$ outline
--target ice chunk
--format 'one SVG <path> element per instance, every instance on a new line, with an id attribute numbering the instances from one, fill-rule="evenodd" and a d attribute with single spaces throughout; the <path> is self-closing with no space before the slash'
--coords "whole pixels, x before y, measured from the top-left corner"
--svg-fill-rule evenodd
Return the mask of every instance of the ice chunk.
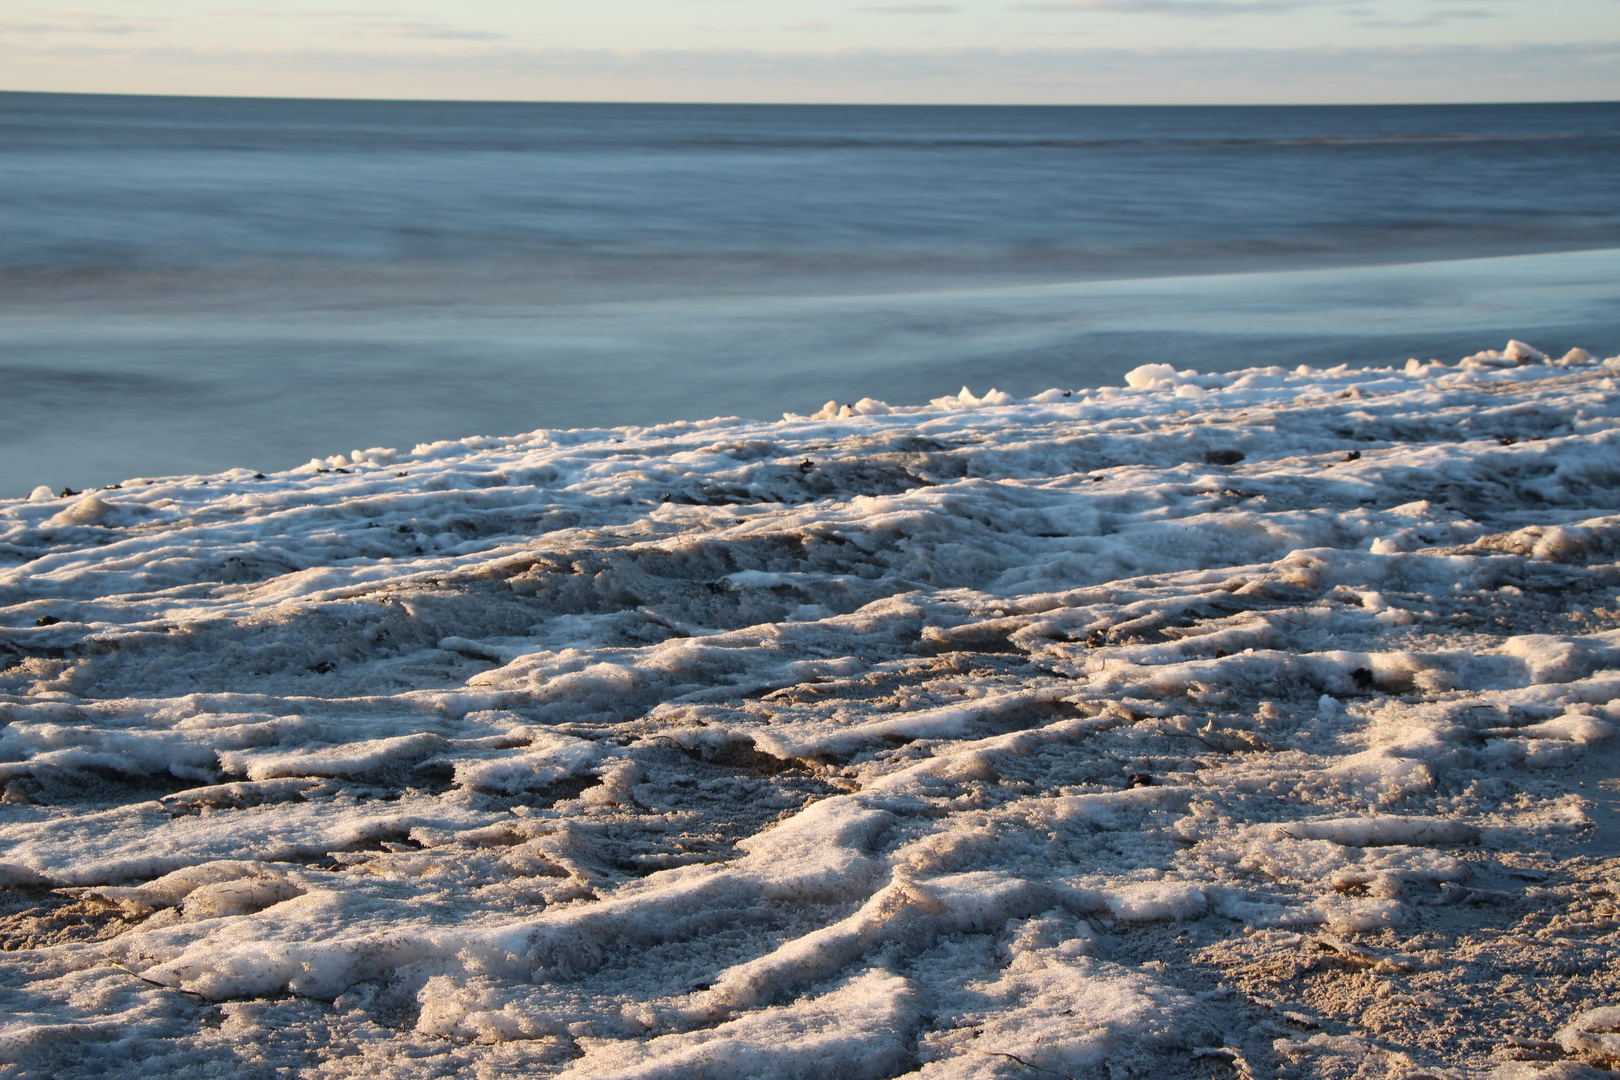
<path id="1" fill-rule="evenodd" d="M 63 528 L 96 524 L 113 512 L 113 506 L 96 495 L 92 494 L 77 501 L 67 508 L 48 519 L 42 524 L 49 528 Z"/>
<path id="2" fill-rule="evenodd" d="M 1158 389 L 1173 386 L 1177 375 L 1176 369 L 1171 365 L 1163 363 L 1142 364 L 1125 375 L 1126 386 L 1141 389 Z"/>
<path id="3" fill-rule="evenodd" d="M 1319 839 L 1350 847 L 1362 847 L 1392 845 L 1452 845 L 1477 843 L 1481 837 L 1479 827 L 1458 820 L 1418 817 L 1371 817 L 1324 819 L 1289 823 L 1277 827 L 1279 833 L 1301 839 Z"/>
<path id="4" fill-rule="evenodd" d="M 1601 1007 L 1577 1013 L 1557 1034 L 1558 1043 L 1569 1053 L 1591 1055 L 1608 1062 L 1620 1061 L 1620 1007 Z"/>
<path id="5" fill-rule="evenodd" d="M 728 1080 L 742 1076 L 755 1080 L 880 1080 L 908 1069 L 913 1061 L 908 1033 L 917 1020 L 917 1002 L 908 980 L 877 968 L 854 978 L 826 994 L 775 1007 L 701 1031 L 661 1036 L 643 1042 L 593 1041 L 584 1056 L 560 1075 L 571 1080 Z"/>
<path id="6" fill-rule="evenodd" d="M 944 410 L 973 409 L 990 406 L 1009 405 L 1015 400 L 1010 395 L 991 387 L 982 397 L 976 396 L 964 385 L 958 395 L 933 399 L 931 403 L 936 409 Z"/>
<path id="7" fill-rule="evenodd" d="M 1213 1026 L 1183 991 L 1155 980 L 1152 976 L 1100 961 L 1069 956 L 1060 947 L 1023 952 L 1000 978 L 970 984 L 981 1004 L 954 1017 L 954 1026 L 926 1039 L 925 1045 L 959 1071 L 925 1068 L 923 1075 L 956 1076 L 1001 1075 L 977 1071 L 984 1057 L 1015 1062 L 1022 1071 L 1039 1070 L 1077 1076 L 1108 1062 L 1129 1060 L 1145 1051 L 1186 1049 L 1207 1044 L 1214 1036 Z"/>
<path id="8" fill-rule="evenodd" d="M 9 888 L 23 887 L 28 888 L 41 888 L 50 885 L 48 878 L 29 867 L 11 862 L 0 862 L 0 887 Z"/>
<path id="9" fill-rule="evenodd" d="M 566 778 L 581 775 L 599 762 L 603 752 L 596 743 L 561 735 L 536 733 L 526 752 L 517 755 L 505 754 L 487 759 L 459 761 L 454 766 L 456 783 L 466 788 L 512 795 L 541 788 Z"/>
<path id="10" fill-rule="evenodd" d="M 213 917 L 254 913 L 305 894 L 305 890 L 284 878 L 259 876 L 219 882 L 203 885 L 190 892 L 184 902 L 186 915 Z"/>
<path id="11" fill-rule="evenodd" d="M 1502 353 L 1503 358 L 1518 364 L 1543 363 L 1547 362 L 1547 355 L 1541 351 L 1521 341 L 1515 339 L 1509 341 Z"/>
<path id="12" fill-rule="evenodd" d="M 392 764 L 418 761 L 445 749 L 446 743 L 441 736 L 424 732 L 411 735 L 361 741 L 330 747 L 234 750 L 219 753 L 220 764 L 228 771 L 246 775 L 251 781 L 284 777 L 326 776 L 331 777 L 360 776 Z"/>
<path id="13" fill-rule="evenodd" d="M 304 890 L 289 880 L 282 871 L 259 862 L 235 860 L 218 860 L 182 868 L 139 886 L 125 887 L 100 886 L 76 890 L 110 904 L 116 904 L 129 915 L 137 917 L 185 903 L 188 912 L 214 916 L 256 911 L 302 894 Z"/>
<path id="14" fill-rule="evenodd" d="M 1176 921 L 1196 918 L 1204 914 L 1208 907 L 1208 900 L 1205 892 L 1182 882 L 1152 881 L 1127 885 L 1110 891 L 1105 901 L 1108 911 L 1117 919 L 1140 922 Z"/>

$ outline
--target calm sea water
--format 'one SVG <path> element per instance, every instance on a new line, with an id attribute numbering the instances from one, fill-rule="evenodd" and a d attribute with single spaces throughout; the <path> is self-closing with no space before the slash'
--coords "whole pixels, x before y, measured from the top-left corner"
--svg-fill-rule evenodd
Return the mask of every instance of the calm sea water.
<path id="1" fill-rule="evenodd" d="M 281 469 L 321 454 L 470 434 L 812 410 L 828 399 L 915 402 L 968 385 L 1022 394 L 1108 382 L 1147 360 L 1216 370 L 1262 363 L 1386 363 L 1414 355 L 1450 358 L 1519 336 L 1545 347 L 1620 351 L 1620 104 L 1362 108 L 909 108 L 566 105 L 283 101 L 0 94 L 0 495 L 234 466 Z"/>

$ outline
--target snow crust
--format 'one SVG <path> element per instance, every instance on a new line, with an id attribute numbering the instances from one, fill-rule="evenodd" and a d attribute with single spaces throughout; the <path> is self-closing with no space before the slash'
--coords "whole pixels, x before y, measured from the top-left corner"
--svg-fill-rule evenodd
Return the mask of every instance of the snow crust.
<path id="1" fill-rule="evenodd" d="M 45 489 L 0 506 L 0 883 L 5 896 L 0 1065 L 11 1075 L 194 1075 L 951 1078 L 1050 1075 L 1322 1074 L 1350 1060 L 1483 1071 L 1494 1047 L 1425 1043 L 1418 1028 L 1308 1025 L 1234 975 L 1235 951 L 1281 940 L 1352 957 L 1357 934 L 1406 952 L 1448 903 L 1483 904 L 1515 858 L 1590 838 L 1593 806 L 1556 778 L 1605 752 L 1620 718 L 1620 362 L 1511 344 L 1448 364 L 1203 373 L 1150 361 L 1113 389 L 943 397 L 923 407 L 831 402 L 815 416 L 528 434 L 337 454 L 284 474 L 154 478 L 60 499 Z M 1619 1010 L 1593 1000 L 1544 1024 L 1544 1042 L 1572 1060 L 1620 1059 Z"/>

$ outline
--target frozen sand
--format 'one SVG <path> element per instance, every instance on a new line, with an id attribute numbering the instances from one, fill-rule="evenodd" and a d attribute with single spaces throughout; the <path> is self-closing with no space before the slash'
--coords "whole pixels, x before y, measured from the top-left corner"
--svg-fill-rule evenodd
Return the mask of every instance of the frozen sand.
<path id="1" fill-rule="evenodd" d="M 4 884 L 0 1075 L 750 1077 L 1287 1076 L 1558 1075 L 1619 1057 L 1620 855 L 1610 739 L 1620 715 L 1620 359 L 1547 358 L 1518 343 L 1450 365 L 1200 374 L 1149 364 L 1109 391 L 950 397 L 916 409 L 867 400 L 773 423 L 726 420 L 609 431 L 545 432 L 349 454 L 262 479 L 241 471 L 0 504 L 0 884 Z"/>

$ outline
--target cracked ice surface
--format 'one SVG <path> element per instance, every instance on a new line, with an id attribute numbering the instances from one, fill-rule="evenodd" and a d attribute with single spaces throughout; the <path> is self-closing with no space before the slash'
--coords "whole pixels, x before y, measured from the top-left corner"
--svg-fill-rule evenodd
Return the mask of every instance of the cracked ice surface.
<path id="1" fill-rule="evenodd" d="M 131 480 L 114 490 L 0 503 L 0 1074 L 21 1076 L 828 1077 L 1559 1075 L 1619 1059 L 1620 846 L 1606 827 L 1620 672 L 1620 360 L 1545 356 L 1515 342 L 1451 365 L 1201 374 L 1145 364 L 1120 389 L 940 399 L 915 409 L 866 400 L 807 417 L 533 434 L 339 455 L 288 473 Z"/>

